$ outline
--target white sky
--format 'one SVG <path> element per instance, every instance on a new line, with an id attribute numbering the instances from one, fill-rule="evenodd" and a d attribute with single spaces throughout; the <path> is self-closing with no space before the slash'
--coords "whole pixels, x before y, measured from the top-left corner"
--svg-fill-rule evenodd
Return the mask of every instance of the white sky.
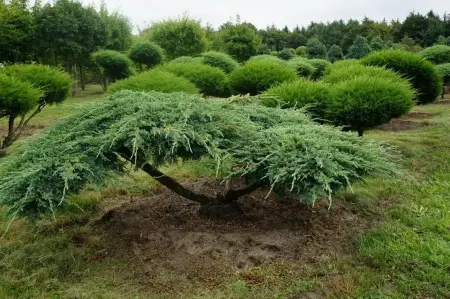
<path id="1" fill-rule="evenodd" d="M 306 27 L 311 21 L 322 22 L 352 18 L 361 19 L 365 16 L 377 20 L 382 20 L 384 17 L 389 20 L 398 18 L 402 21 L 412 10 L 423 14 L 431 10 L 441 15 L 446 9 L 450 10 L 450 0 L 342 0 L 338 1 L 328 0 L 309 0 L 305 1 L 299 0 L 193 0 L 189 1 L 179 0 L 104 0 L 110 10 L 117 10 L 129 17 L 134 25 L 142 28 L 154 21 L 181 15 L 185 12 L 191 17 L 201 20 L 203 24 L 210 23 L 216 28 L 237 14 L 241 15 L 241 21 L 249 21 L 259 28 L 264 28 L 268 25 L 275 24 L 278 28 L 286 25 L 291 29 L 297 25 Z M 84 0 L 85 3 L 99 4 L 101 0 Z"/>

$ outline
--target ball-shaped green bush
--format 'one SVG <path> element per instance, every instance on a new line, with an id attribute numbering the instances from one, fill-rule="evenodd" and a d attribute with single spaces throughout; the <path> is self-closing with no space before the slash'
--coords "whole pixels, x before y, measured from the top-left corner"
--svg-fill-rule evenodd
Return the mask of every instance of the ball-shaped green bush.
<path id="1" fill-rule="evenodd" d="M 44 102 L 48 104 L 59 103 L 65 100 L 70 94 L 73 82 L 69 74 L 58 69 L 47 66 L 36 64 L 16 64 L 0 68 L 0 72 L 16 78 L 21 81 L 25 81 L 29 83 L 34 87 L 43 91 L 43 95 L 40 99 L 40 102 Z"/>
<path id="2" fill-rule="evenodd" d="M 102 72 L 105 76 L 113 81 L 123 79 L 130 76 L 134 73 L 131 68 L 132 62 L 126 55 L 116 51 L 110 50 L 102 50 L 92 54 L 92 58 L 95 63 L 99 66 Z"/>
<path id="3" fill-rule="evenodd" d="M 158 45 L 154 43 L 145 41 L 143 42 L 139 42 L 133 45 L 130 50 L 128 55 L 130 59 L 140 66 L 145 65 L 149 69 L 159 64 L 163 63 L 164 59 L 164 53 L 162 48 Z"/>
<path id="4" fill-rule="evenodd" d="M 229 91 L 227 79 L 227 75 L 220 69 L 203 64 L 195 63 L 177 63 L 171 62 L 157 68 L 174 74 L 181 77 L 185 78 L 194 84 L 200 89 L 201 93 L 207 96 L 216 96 L 220 97 L 229 95 Z"/>
<path id="5" fill-rule="evenodd" d="M 113 93 L 123 90 L 140 91 L 148 92 L 149 91 L 154 91 L 166 93 L 177 92 L 183 92 L 191 94 L 197 94 L 201 92 L 196 86 L 187 79 L 174 75 L 174 74 L 156 69 L 147 71 L 135 76 L 120 80 L 111 85 L 109 91 Z"/>
<path id="6" fill-rule="evenodd" d="M 426 48 L 417 54 L 420 56 L 428 60 L 434 64 L 439 64 L 450 63 L 450 46 L 444 45 L 437 45 L 430 47 Z"/>
<path id="7" fill-rule="evenodd" d="M 331 64 L 328 60 L 320 59 L 311 59 L 307 61 L 314 67 L 314 71 L 311 77 L 312 80 L 319 80 L 324 76 L 326 68 Z"/>
<path id="8" fill-rule="evenodd" d="M 261 98 L 262 104 L 269 107 L 292 108 L 292 107 L 299 108 L 307 107 L 307 111 L 315 117 L 323 117 L 326 105 L 330 100 L 331 96 L 331 90 L 330 86 L 324 83 L 311 81 L 305 79 L 302 79 L 291 82 L 286 82 L 271 88 L 265 92 Z"/>
<path id="9" fill-rule="evenodd" d="M 374 52 L 363 58 L 362 63 L 366 65 L 380 66 L 384 66 L 396 72 L 409 79 L 413 86 L 418 91 L 417 100 L 418 104 L 426 104 L 435 101 L 438 96 L 440 95 L 442 87 L 442 80 L 438 72 L 432 63 L 421 57 L 415 54 L 399 50 L 383 50 L 385 51 Z"/>
<path id="10" fill-rule="evenodd" d="M 226 74 L 230 73 L 239 67 L 239 66 L 238 62 L 234 60 L 231 56 L 225 53 L 211 51 L 202 54 L 202 58 L 203 58 L 202 62 L 207 65 L 208 65 L 222 69 Z"/>
<path id="11" fill-rule="evenodd" d="M 349 64 L 351 65 L 341 67 L 336 69 L 332 69 L 330 73 L 325 75 L 322 81 L 326 83 L 332 84 L 336 84 L 345 81 L 350 80 L 356 77 L 362 76 L 384 78 L 392 80 L 401 82 L 407 85 L 411 85 L 409 81 L 401 76 L 401 75 L 383 67 L 371 66 L 366 66 L 359 64 Z"/>
<path id="12" fill-rule="evenodd" d="M 295 53 L 297 56 L 304 57 L 306 58 L 308 54 L 307 47 L 305 46 L 299 46 L 295 51 Z"/>
<path id="13" fill-rule="evenodd" d="M 415 92 L 407 82 L 381 77 L 368 76 L 364 75 L 340 82 L 333 86 L 333 95 L 326 109 L 326 118 L 336 124 L 358 132 L 361 137 L 364 131 L 375 126 L 380 125 L 387 122 L 393 118 L 406 114 L 414 104 Z"/>
<path id="14" fill-rule="evenodd" d="M 329 65 L 326 67 L 324 75 L 326 75 L 330 73 L 335 70 L 341 69 L 342 68 L 346 68 L 350 66 L 357 65 L 361 65 L 361 63 L 359 60 L 353 59 L 345 59 L 347 60 L 342 60 L 334 62 L 334 63 Z"/>
<path id="15" fill-rule="evenodd" d="M 202 57 L 183 56 L 182 56 L 177 58 L 176 58 L 169 62 L 172 63 L 195 63 L 202 64 L 203 62 L 203 61 Z"/>
<path id="16" fill-rule="evenodd" d="M 278 52 L 277 53 L 277 57 L 283 60 L 289 60 L 295 57 L 295 55 L 290 49 L 286 48 L 284 48 L 284 49 Z"/>
<path id="17" fill-rule="evenodd" d="M 15 117 L 16 116 L 25 114 L 36 106 L 40 98 L 43 96 L 43 92 L 39 89 L 33 87 L 31 83 L 19 79 L 2 73 L 0 73 L 0 117 L 9 116 Z"/>
<path id="18" fill-rule="evenodd" d="M 256 95 L 278 84 L 288 81 L 293 81 L 297 78 L 295 70 L 291 67 L 285 66 L 277 62 L 266 59 L 260 60 L 248 61 L 246 64 L 230 74 L 229 81 L 230 87 L 235 93 L 244 94 Z"/>
<path id="19" fill-rule="evenodd" d="M 251 61 L 270 61 L 275 62 L 281 65 L 286 66 L 288 65 L 286 61 L 279 58 L 275 56 L 271 55 L 263 54 L 265 55 L 260 55 L 254 56 L 249 59 L 249 63 Z"/>
<path id="20" fill-rule="evenodd" d="M 442 78 L 444 87 L 445 86 L 450 86 L 450 63 L 445 63 L 447 64 L 441 64 L 436 66 L 437 71 L 439 72 Z M 442 99 L 444 96 L 445 92 L 445 88 L 443 88 L 442 91 Z"/>
<path id="21" fill-rule="evenodd" d="M 309 63 L 307 59 L 300 57 L 296 57 L 288 61 L 289 66 L 294 68 L 296 72 L 298 77 L 309 78 L 310 78 L 314 71 L 315 70 L 313 66 Z"/>
<path id="22" fill-rule="evenodd" d="M 307 45 L 307 54 L 309 59 L 327 59 L 327 50 L 325 45 L 316 37 L 313 37 L 308 40 L 306 47 Z"/>

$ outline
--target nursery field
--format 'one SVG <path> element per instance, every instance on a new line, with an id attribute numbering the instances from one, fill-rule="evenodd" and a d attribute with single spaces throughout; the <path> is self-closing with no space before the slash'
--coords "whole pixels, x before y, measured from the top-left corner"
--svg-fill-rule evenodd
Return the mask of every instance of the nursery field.
<path id="1" fill-rule="evenodd" d="M 244 203 L 244 214 L 231 221 L 206 219 L 197 214 L 198 205 L 185 200 L 160 185 L 140 170 L 120 178 L 110 178 L 103 188 L 89 186 L 71 198 L 76 204 L 33 222 L 21 218 L 11 222 L 6 217 L 0 220 L 0 232 L 6 232 L 0 240 L 0 298 L 296 298 L 450 298 L 450 99 L 445 99 L 431 104 L 413 107 L 408 115 L 365 133 L 364 137 L 386 142 L 396 146 L 402 157 L 398 163 L 406 172 L 399 178 L 370 177 L 363 183 L 357 183 L 335 195 L 330 210 L 327 202 L 318 202 L 314 207 L 280 200 L 274 195 L 265 198 L 269 190 L 263 188 L 251 194 Z M 202 159 L 197 161 L 181 161 L 161 167 L 165 172 L 195 190 L 213 194 L 221 186 L 212 161 Z M 97 101 L 100 89 L 89 87 L 82 97 L 71 98 L 59 105 L 46 108 L 30 125 L 31 135 L 88 102 Z"/>

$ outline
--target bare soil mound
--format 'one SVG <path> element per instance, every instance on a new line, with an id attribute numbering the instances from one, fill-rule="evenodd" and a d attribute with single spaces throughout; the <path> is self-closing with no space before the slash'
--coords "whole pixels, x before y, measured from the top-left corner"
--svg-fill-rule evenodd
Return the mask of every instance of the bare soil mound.
<path id="1" fill-rule="evenodd" d="M 232 221 L 213 220 L 200 217 L 197 212 L 199 206 L 186 200 L 167 190 L 163 190 L 150 198 L 139 198 L 107 213 L 95 223 L 95 228 L 105 239 L 109 256 L 138 260 L 142 267 L 143 276 L 152 278 L 165 272 L 204 282 L 214 282 L 241 269 L 273 262 L 316 263 L 322 256 L 337 253 L 345 253 L 352 249 L 352 240 L 358 236 L 360 230 L 375 224 L 366 217 L 361 217 L 350 203 L 334 203 L 330 211 L 326 202 L 322 203 L 313 208 L 291 201 L 279 201 L 273 195 L 265 200 L 268 190 L 257 191 L 244 199 L 242 205 L 245 214 Z M 202 181 L 186 184 L 197 191 L 213 194 L 214 190 L 222 187 L 217 180 Z"/>
<path id="2" fill-rule="evenodd" d="M 435 115 L 431 113 L 417 112 L 411 112 L 405 117 L 409 118 L 422 119 L 429 119 L 434 117 Z"/>
<path id="3" fill-rule="evenodd" d="M 380 126 L 376 127 L 376 129 L 384 131 L 388 131 L 395 132 L 411 130 L 423 128 L 424 127 L 426 127 L 430 124 L 426 121 L 418 122 L 414 121 L 410 121 L 402 119 L 394 119 L 389 122 Z"/>

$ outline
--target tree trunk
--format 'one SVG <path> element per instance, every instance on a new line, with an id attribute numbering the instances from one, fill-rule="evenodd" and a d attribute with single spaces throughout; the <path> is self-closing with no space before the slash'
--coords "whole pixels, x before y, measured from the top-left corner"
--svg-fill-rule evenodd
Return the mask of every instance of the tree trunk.
<path id="1" fill-rule="evenodd" d="M 9 116 L 8 123 L 8 133 L 3 142 L 1 146 L 1 149 L 4 149 L 8 147 L 12 144 L 14 137 L 14 122 L 16 117 L 14 114 L 10 114 Z"/>
<path id="2" fill-rule="evenodd" d="M 238 199 L 243 196 L 251 193 L 261 187 L 261 184 L 252 184 L 242 189 L 234 190 L 227 190 L 223 193 L 219 193 L 214 197 L 202 194 L 199 194 L 183 186 L 174 179 L 166 175 L 145 160 L 139 158 L 135 161 L 135 157 L 127 148 L 121 148 L 117 153 L 123 158 L 135 165 L 151 176 L 160 183 L 172 191 L 184 198 L 201 204 L 201 207 L 199 211 L 200 214 L 213 218 L 230 219 L 235 218 L 241 214 L 242 212 L 237 202 Z M 139 155 L 139 157 L 143 157 L 143 155 Z"/>
<path id="3" fill-rule="evenodd" d="M 80 79 L 81 90 L 84 91 L 85 89 L 85 83 L 84 72 L 84 68 L 80 63 L 79 67 Z"/>
<path id="4" fill-rule="evenodd" d="M 364 130 L 362 129 L 358 129 L 358 136 L 361 137 L 363 136 L 364 132 Z"/>

